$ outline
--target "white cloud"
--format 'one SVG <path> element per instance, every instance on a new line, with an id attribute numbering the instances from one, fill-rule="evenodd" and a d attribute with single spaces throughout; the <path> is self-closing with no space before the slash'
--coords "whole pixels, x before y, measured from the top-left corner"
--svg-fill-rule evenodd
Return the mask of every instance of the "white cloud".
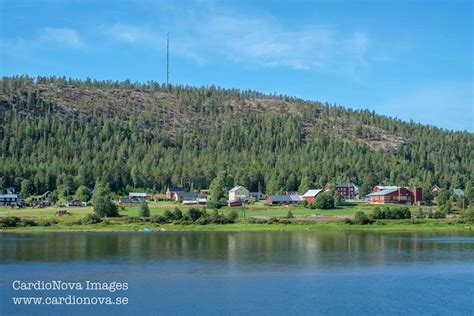
<path id="1" fill-rule="evenodd" d="M 136 44 L 147 44 L 152 45 L 156 41 L 157 37 L 153 32 L 149 30 L 144 27 L 122 24 L 115 24 L 110 27 L 104 31 L 114 39 L 122 42 Z"/>
<path id="2" fill-rule="evenodd" d="M 86 47 L 85 43 L 80 39 L 78 34 L 76 30 L 68 28 L 58 28 L 46 27 L 41 31 L 40 39 L 44 41 L 50 41 L 55 42 L 59 44 L 68 46 L 74 48 L 82 48 Z"/>
<path id="3" fill-rule="evenodd" d="M 170 25 L 172 53 L 177 54 L 200 63 L 212 62 L 216 56 L 235 62 L 243 64 L 251 64 L 263 67 L 285 67 L 295 69 L 318 69 L 322 71 L 342 73 L 356 72 L 359 66 L 366 66 L 370 41 L 368 35 L 361 31 L 346 33 L 326 25 L 314 25 L 285 27 L 277 20 L 271 16 L 246 12 L 245 15 L 203 6 L 196 10 L 182 11 L 178 10 L 173 13 L 167 12 L 168 23 L 163 23 L 157 28 L 146 26 L 116 24 L 105 28 L 107 34 L 111 39 L 129 44 L 145 46 L 164 51 L 165 45 L 166 30 L 162 29 L 165 24 Z"/>

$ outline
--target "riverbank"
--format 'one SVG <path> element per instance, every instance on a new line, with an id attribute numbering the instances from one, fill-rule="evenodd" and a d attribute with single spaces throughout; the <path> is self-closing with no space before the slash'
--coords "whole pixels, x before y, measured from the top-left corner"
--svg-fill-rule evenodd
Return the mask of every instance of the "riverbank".
<path id="1" fill-rule="evenodd" d="M 427 221 L 417 223 L 411 223 L 392 221 L 382 221 L 369 225 L 352 225 L 341 222 L 314 223 L 302 222 L 286 223 L 288 224 L 276 223 L 257 224 L 244 221 L 231 224 L 209 224 L 205 225 L 193 224 L 186 225 L 178 224 L 166 224 L 158 225 L 147 223 L 125 223 L 121 224 L 113 223 L 102 223 L 82 225 L 68 225 L 60 224 L 48 226 L 33 226 L 4 228 L 0 229 L 0 233 L 3 232 L 109 232 L 132 231 L 142 231 L 146 230 L 157 231 L 310 231 L 323 230 L 346 231 L 372 231 L 395 232 L 439 231 L 465 231 L 474 230 L 474 226 L 453 222 L 435 220 L 431 221 Z"/>

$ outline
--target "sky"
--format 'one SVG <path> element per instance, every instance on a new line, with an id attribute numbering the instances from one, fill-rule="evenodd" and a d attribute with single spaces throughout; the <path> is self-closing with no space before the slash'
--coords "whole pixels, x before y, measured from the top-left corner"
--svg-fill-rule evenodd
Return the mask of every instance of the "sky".
<path id="1" fill-rule="evenodd" d="M 170 33 L 170 83 L 197 86 L 216 86 L 282 94 L 354 108 L 373 110 L 377 113 L 449 129 L 474 131 L 474 72 L 473 1 L 451 0 L 444 1 L 372 0 L 359 1 L 325 0 L 301 1 L 231 1 L 193 0 L 185 1 L 87 1 L 46 1 L 0 0 L 0 75 L 50 75 L 105 80 L 166 81 L 166 33 Z"/>

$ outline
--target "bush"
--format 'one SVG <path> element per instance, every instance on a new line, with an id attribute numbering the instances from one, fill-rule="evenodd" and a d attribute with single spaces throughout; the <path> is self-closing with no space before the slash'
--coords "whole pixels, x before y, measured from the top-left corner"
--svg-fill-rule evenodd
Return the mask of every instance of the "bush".
<path id="1" fill-rule="evenodd" d="M 163 224 L 167 222 L 166 218 L 162 215 L 157 215 L 159 216 L 152 216 L 150 220 L 152 223 L 159 224 Z"/>
<path id="2" fill-rule="evenodd" d="M 82 219 L 81 220 L 81 224 L 94 224 L 99 223 L 102 221 L 99 215 L 92 213 L 93 214 L 88 214 Z"/>
<path id="3" fill-rule="evenodd" d="M 144 218 L 137 216 L 133 216 L 131 217 L 127 217 L 127 223 L 138 223 L 147 222 L 148 220 Z"/>
<path id="4" fill-rule="evenodd" d="M 313 204 L 315 208 L 322 209 L 330 209 L 334 208 L 334 199 L 330 192 L 326 192 L 319 194 L 316 198 L 315 203 Z"/>
<path id="5" fill-rule="evenodd" d="M 416 217 L 419 219 L 424 219 L 425 217 L 425 215 L 421 207 L 418 209 L 418 212 Z"/>
<path id="6" fill-rule="evenodd" d="M 357 224 L 364 225 L 369 224 L 372 222 L 368 216 L 363 212 L 361 211 L 359 211 L 355 213 L 354 219 L 354 223 Z"/>
<path id="7" fill-rule="evenodd" d="M 407 207 L 396 207 L 392 208 L 386 207 L 384 209 L 380 209 L 380 207 L 376 207 L 373 212 L 372 214 L 372 218 L 375 219 L 407 219 L 411 218 L 411 212 L 409 208 Z"/>
<path id="8" fill-rule="evenodd" d="M 149 203 L 143 202 L 140 205 L 139 212 L 139 216 L 144 217 L 150 217 L 150 210 L 148 204 Z"/>
<path id="9" fill-rule="evenodd" d="M 437 211 L 433 213 L 430 209 L 429 215 L 428 213 L 428 218 L 437 219 L 447 218 L 446 217 L 446 213 L 442 211 Z"/>
<path id="10" fill-rule="evenodd" d="M 168 222 L 168 223 L 173 221 L 173 215 L 171 211 L 169 210 L 165 210 L 163 216 L 166 222 Z"/>
<path id="11" fill-rule="evenodd" d="M 238 218 L 238 212 L 234 210 L 232 211 L 227 214 L 227 218 L 226 218 L 229 224 L 230 223 L 235 223 L 235 222 Z"/>
<path id="12" fill-rule="evenodd" d="M 289 210 L 286 216 L 287 219 L 291 219 L 295 217 L 294 216 L 292 212 L 290 211 Z"/>
<path id="13" fill-rule="evenodd" d="M 464 212 L 461 216 L 461 221 L 465 223 L 467 223 L 474 224 L 474 208 L 470 208 Z"/>
<path id="14" fill-rule="evenodd" d="M 187 218 L 188 219 L 193 222 L 197 221 L 199 218 L 203 216 L 203 212 L 197 208 L 190 208 L 188 211 L 186 216 Z"/>
<path id="15" fill-rule="evenodd" d="M 171 214 L 171 220 L 176 221 L 180 221 L 183 217 L 182 211 L 177 207 L 176 206 L 174 210 Z"/>
<path id="16" fill-rule="evenodd" d="M 16 227 L 20 221 L 20 218 L 14 216 L 10 216 L 8 217 L 4 217 L 0 218 L 0 227 Z"/>
<path id="17" fill-rule="evenodd" d="M 31 226 L 36 226 L 38 225 L 33 219 L 23 218 L 20 221 L 19 226 L 24 226 L 22 227 Z"/>

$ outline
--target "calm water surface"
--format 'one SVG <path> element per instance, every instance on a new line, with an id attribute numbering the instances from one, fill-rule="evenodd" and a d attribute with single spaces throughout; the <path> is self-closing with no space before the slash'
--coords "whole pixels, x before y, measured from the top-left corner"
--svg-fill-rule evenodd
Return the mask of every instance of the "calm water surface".
<path id="1" fill-rule="evenodd" d="M 338 315 L 350 314 L 403 315 L 435 314 L 440 315 L 474 315 L 474 233 L 402 233 L 328 232 L 163 232 L 151 233 L 132 232 L 128 233 L 48 233 L 34 234 L 0 233 L 0 315 L 35 314 L 90 314 L 115 315 L 122 314 L 145 315 L 247 314 L 270 315 L 317 314 Z M 105 291 L 53 291 L 14 291 L 11 285 L 14 280 L 30 282 L 60 280 L 67 282 L 127 282 L 129 289 L 112 293 Z M 14 305 L 11 297 L 26 296 L 68 296 L 126 296 L 130 300 L 127 306 L 29 305 Z"/>

